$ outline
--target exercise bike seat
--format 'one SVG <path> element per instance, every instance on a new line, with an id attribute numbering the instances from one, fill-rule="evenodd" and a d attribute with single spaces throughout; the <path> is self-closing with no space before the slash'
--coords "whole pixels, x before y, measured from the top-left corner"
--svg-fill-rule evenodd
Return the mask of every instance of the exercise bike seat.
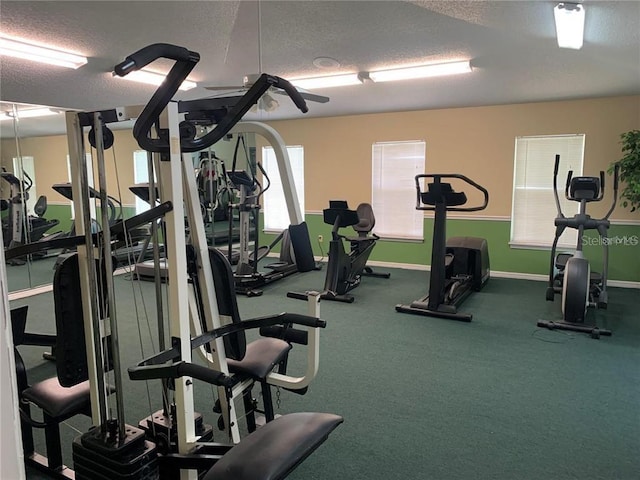
<path id="1" fill-rule="evenodd" d="M 333 430 L 343 422 L 343 417 L 334 414 L 301 412 L 284 415 L 264 425 L 244 438 L 240 443 L 233 447 L 206 473 L 203 480 L 279 480 L 284 478 L 325 441 Z"/>

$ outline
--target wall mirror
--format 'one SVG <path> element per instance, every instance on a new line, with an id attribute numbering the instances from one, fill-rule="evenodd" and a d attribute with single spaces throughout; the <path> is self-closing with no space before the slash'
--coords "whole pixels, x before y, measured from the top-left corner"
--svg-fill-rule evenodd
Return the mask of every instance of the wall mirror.
<path id="1" fill-rule="evenodd" d="M 4 247 L 16 242 L 32 241 L 57 235 L 67 235 L 72 231 L 74 212 L 68 189 L 63 188 L 70 181 L 70 172 L 64 111 L 53 107 L 8 103 L 0 103 L 0 157 L 3 174 L 0 184 L 0 197 L 3 201 L 2 220 Z M 234 240 L 238 235 L 237 213 L 229 215 L 228 204 L 236 200 L 225 183 L 225 169 L 255 170 L 256 154 L 255 135 L 245 133 L 241 139 L 238 135 L 229 136 L 205 151 L 192 154 L 193 165 L 197 175 L 203 214 L 210 244 L 226 249 L 230 232 Z M 128 218 L 147 209 L 149 205 L 130 190 L 131 186 L 149 181 L 148 154 L 140 148 L 131 134 L 132 121 L 108 126 L 114 130 L 114 145 L 105 154 L 108 191 L 112 201 L 113 219 Z M 7 276 L 10 293 L 31 289 L 52 283 L 55 264 L 62 251 L 48 251 L 41 254 L 7 265 Z M 94 163 L 97 156 L 86 141 L 88 172 L 97 172 Z M 131 251 L 136 261 L 144 242 L 144 231 Z M 91 204 L 92 218 L 97 219 L 96 228 L 100 228 L 100 204 Z M 126 258 L 124 263 L 130 263 L 130 258 Z M 152 256 L 152 247 L 147 251 Z"/>
<path id="2" fill-rule="evenodd" d="M 58 219 L 57 204 L 64 204 L 68 209 L 68 203 L 54 197 L 52 187 L 53 181 L 59 175 L 51 176 L 48 166 L 47 148 L 44 141 L 37 141 L 38 148 L 34 148 L 33 138 L 42 138 L 53 133 L 63 134 L 65 130 L 65 124 L 63 110 L 45 106 L 0 102 L 0 166 L 3 174 L 0 180 L 0 190 L 3 243 L 3 247 L 37 240 L 65 228 L 64 219 Z M 7 263 L 7 274 L 9 291 L 14 292 L 52 283 L 53 267 L 58 252 L 44 252 L 40 254 Z"/>

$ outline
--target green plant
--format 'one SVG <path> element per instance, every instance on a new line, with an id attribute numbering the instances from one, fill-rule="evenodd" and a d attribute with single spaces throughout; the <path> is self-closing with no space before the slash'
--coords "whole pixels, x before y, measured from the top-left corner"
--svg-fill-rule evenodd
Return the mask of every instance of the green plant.
<path id="1" fill-rule="evenodd" d="M 615 165 L 619 167 L 619 180 L 624 183 L 621 195 L 623 207 L 631 206 L 631 212 L 635 211 L 640 208 L 640 130 L 633 130 L 620 134 L 623 157 L 617 161 L 611 163 L 608 170 L 609 174 L 613 172 Z"/>

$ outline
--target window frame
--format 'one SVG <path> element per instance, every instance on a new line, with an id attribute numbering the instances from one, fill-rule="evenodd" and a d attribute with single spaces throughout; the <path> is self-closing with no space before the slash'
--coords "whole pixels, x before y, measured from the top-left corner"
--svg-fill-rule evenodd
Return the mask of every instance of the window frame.
<path id="1" fill-rule="evenodd" d="M 426 140 L 407 140 L 403 141 L 386 141 L 372 143 L 371 203 L 376 217 L 375 233 L 383 239 L 407 241 L 424 241 L 424 212 L 416 209 L 416 199 L 415 176 L 424 172 L 426 163 Z M 395 162 L 405 159 L 414 160 L 413 164 L 406 165 L 402 168 L 388 168 L 384 163 Z M 402 148 L 411 148 L 412 143 L 416 152 L 402 152 Z M 392 150 L 397 148 L 400 152 L 397 156 L 392 154 Z M 385 158 L 385 147 L 389 150 Z M 402 229 L 409 225 L 410 229 Z M 397 173 L 401 175 L 392 176 Z"/>
<path id="2" fill-rule="evenodd" d="M 553 135 L 516 136 L 514 144 L 514 158 L 509 246 L 513 248 L 536 249 L 547 250 L 551 248 L 555 234 L 554 220 L 557 216 L 556 204 L 553 194 L 553 173 L 556 153 L 562 155 L 558 174 L 558 193 L 562 210 L 565 216 L 569 217 L 578 212 L 579 204 L 565 198 L 563 192 L 567 173 L 570 168 L 575 176 L 583 175 L 586 134 L 556 134 Z M 575 249 L 577 242 L 577 231 L 573 229 L 565 229 L 556 247 L 563 249 Z M 530 206 L 537 208 L 533 215 L 526 216 L 530 222 L 539 221 L 543 223 L 522 226 L 523 209 L 526 213 Z M 546 202 L 541 206 L 539 201 L 526 199 L 526 195 L 533 196 L 543 194 Z M 519 177 L 524 174 L 520 169 L 524 169 L 525 182 L 531 177 L 529 186 L 521 186 Z M 536 163 L 540 164 L 544 162 L 544 170 L 535 171 Z M 541 175 L 545 177 L 545 183 L 548 187 L 539 185 Z M 538 151 L 529 151 L 535 143 L 541 143 L 537 147 Z M 565 145 L 551 145 L 565 139 Z M 521 153 L 526 150 L 525 158 L 518 158 Z M 525 141 L 527 145 L 518 145 Z M 549 142 L 545 146 L 542 142 Z M 578 149 L 570 152 L 572 148 Z"/>
<path id="3" fill-rule="evenodd" d="M 267 233 L 279 233 L 290 226 L 289 214 L 283 192 L 280 173 L 275 155 L 275 151 L 271 145 L 262 146 L 261 152 L 262 166 L 267 173 L 270 181 L 270 186 L 263 196 L 263 231 Z M 304 145 L 285 145 L 296 189 L 297 198 L 303 218 L 305 215 L 304 187 L 305 189 L 304 174 Z M 286 222 L 272 221 L 275 212 L 281 213 L 275 216 L 275 219 L 279 219 L 286 218 Z M 299 166 L 296 162 L 300 162 Z"/>

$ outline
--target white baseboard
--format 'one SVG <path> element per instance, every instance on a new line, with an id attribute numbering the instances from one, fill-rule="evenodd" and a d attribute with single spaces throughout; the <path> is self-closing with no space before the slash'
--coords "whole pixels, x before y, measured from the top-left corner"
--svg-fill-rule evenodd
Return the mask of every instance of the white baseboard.
<path id="1" fill-rule="evenodd" d="M 514 272 L 508 272 L 491 270 L 491 276 L 497 278 L 506 278 L 547 282 L 548 280 L 548 275 Z M 370 261 L 366 263 L 371 266 L 376 266 L 390 268 L 398 268 L 412 270 L 430 271 L 429 265 L 410 264 L 378 261 Z M 627 288 L 636 289 L 640 289 L 640 282 L 613 280 L 608 280 L 607 285 L 611 287 Z"/>

